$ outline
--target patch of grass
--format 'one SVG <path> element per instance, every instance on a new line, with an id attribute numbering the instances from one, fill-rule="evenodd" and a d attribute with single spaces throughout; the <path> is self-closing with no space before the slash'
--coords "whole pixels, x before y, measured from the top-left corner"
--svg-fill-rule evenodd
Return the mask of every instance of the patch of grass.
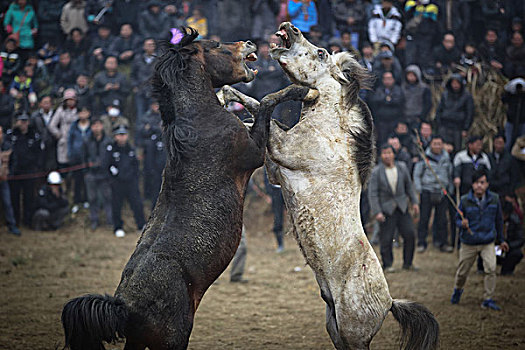
<path id="1" fill-rule="evenodd" d="M 19 266 L 27 264 L 28 260 L 28 259 L 22 256 L 16 256 L 10 260 L 11 264 L 16 267 Z"/>

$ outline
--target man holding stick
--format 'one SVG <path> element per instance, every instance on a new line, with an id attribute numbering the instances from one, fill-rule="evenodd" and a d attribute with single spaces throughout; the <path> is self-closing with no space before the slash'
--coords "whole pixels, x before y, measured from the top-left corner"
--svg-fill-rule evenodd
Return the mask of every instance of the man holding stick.
<path id="1" fill-rule="evenodd" d="M 501 207 L 498 195 L 487 190 L 489 185 L 487 178 L 487 171 L 481 167 L 472 174 L 472 189 L 466 194 L 462 196 L 458 212 L 456 216 L 456 224 L 460 229 L 460 238 L 461 244 L 459 262 L 455 278 L 455 284 L 451 304 L 458 304 L 470 269 L 479 253 L 483 261 L 485 275 L 484 280 L 484 300 L 480 307 L 498 311 L 502 309 L 492 299 L 496 285 L 496 256 L 495 241 L 499 246 L 500 251 L 508 251 L 509 247 L 503 237 L 503 221 Z"/>

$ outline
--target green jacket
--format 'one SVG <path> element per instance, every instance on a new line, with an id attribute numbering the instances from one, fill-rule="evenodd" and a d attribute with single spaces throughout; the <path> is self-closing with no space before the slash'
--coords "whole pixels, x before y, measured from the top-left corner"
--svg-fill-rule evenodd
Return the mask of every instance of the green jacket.
<path id="1" fill-rule="evenodd" d="M 26 49 L 34 49 L 34 43 L 33 36 L 30 29 L 38 28 L 37 18 L 34 10 L 32 6 L 28 4 L 25 7 L 24 11 L 21 10 L 18 4 L 12 3 L 7 11 L 5 15 L 4 23 L 4 27 L 11 25 L 14 33 L 20 30 L 20 47 Z M 20 25 L 26 13 L 27 14 L 21 29 Z"/>

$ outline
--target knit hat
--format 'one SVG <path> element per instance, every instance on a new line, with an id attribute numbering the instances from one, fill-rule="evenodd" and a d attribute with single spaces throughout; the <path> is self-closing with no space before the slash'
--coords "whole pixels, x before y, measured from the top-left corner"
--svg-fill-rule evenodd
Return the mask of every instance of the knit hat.
<path id="1" fill-rule="evenodd" d="M 63 94 L 63 99 L 66 100 L 71 99 L 75 99 L 76 101 L 76 91 L 73 89 L 66 89 Z"/>

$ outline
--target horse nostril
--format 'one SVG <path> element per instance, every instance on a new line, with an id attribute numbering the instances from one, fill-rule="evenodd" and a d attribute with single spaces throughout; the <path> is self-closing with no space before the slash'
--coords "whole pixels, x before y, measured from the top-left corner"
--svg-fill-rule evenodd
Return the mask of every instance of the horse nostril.
<path id="1" fill-rule="evenodd" d="M 255 45 L 255 44 L 248 40 L 247 42 L 246 40 L 246 46 L 249 47 L 254 47 Z"/>

